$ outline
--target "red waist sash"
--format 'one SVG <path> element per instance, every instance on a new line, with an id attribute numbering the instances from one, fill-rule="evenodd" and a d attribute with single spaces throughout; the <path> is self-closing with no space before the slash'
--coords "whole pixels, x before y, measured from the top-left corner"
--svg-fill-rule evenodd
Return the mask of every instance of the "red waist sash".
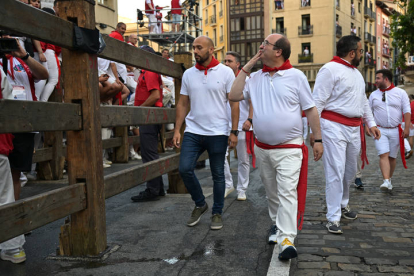
<path id="1" fill-rule="evenodd" d="M 297 227 L 300 231 L 302 229 L 304 213 L 305 209 L 306 199 L 307 186 L 308 164 L 308 150 L 307 146 L 303 143 L 302 145 L 293 144 L 275 145 L 269 145 L 261 142 L 255 139 L 255 144 L 260 148 L 268 150 L 270 149 L 293 148 L 298 148 L 302 149 L 303 156 L 297 189 L 298 202 Z"/>
<path id="2" fill-rule="evenodd" d="M 321 114 L 321 118 L 342 124 L 348 126 L 356 127 L 358 126 L 360 127 L 361 149 L 362 150 L 361 154 L 362 166 L 361 168 L 363 169 L 365 165 L 365 161 L 368 165 L 369 163 L 366 153 L 366 143 L 364 130 L 363 125 L 362 118 L 350 118 L 340 114 L 332 111 L 324 110 Z"/>
<path id="3" fill-rule="evenodd" d="M 245 136 L 247 152 L 250 155 L 252 155 L 252 164 L 253 168 L 256 168 L 256 158 L 254 152 L 254 135 L 253 131 L 247 131 L 245 132 Z"/>

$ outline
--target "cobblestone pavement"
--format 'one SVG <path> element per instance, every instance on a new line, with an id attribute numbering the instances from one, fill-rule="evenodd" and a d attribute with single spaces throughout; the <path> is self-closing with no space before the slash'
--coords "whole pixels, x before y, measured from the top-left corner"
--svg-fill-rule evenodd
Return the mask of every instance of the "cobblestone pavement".
<path id="1" fill-rule="evenodd" d="M 363 171 L 362 179 L 365 185 L 365 190 L 357 190 L 351 186 L 350 205 L 352 210 L 358 211 L 358 219 L 353 221 L 342 219 L 341 224 L 344 232 L 341 236 L 328 233 L 326 227 L 325 177 L 322 162 L 314 162 L 310 155 L 307 202 L 304 225 L 296 240 L 299 255 L 297 259 L 292 261 L 290 275 L 316 275 L 337 276 L 360 275 L 414 275 L 414 158 L 407 160 L 408 169 L 403 168 L 400 156 L 397 160 L 397 167 L 392 182 L 394 189 L 390 192 L 381 192 L 379 187 L 382 183 L 382 178 L 378 164 L 379 160 L 372 139 L 368 138 L 367 145 L 368 156 L 370 163 Z"/>

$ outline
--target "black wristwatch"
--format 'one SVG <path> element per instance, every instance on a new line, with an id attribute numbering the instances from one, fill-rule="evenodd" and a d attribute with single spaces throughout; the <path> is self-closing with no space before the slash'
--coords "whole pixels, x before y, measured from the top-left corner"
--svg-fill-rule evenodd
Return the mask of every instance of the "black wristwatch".
<path id="1" fill-rule="evenodd" d="M 235 135 L 237 137 L 239 133 L 239 131 L 237 130 L 231 130 L 230 133 Z"/>
<path id="2" fill-rule="evenodd" d="M 322 139 L 315 139 L 314 142 L 317 143 L 322 143 Z"/>
<path id="3" fill-rule="evenodd" d="M 27 52 L 26 51 L 26 56 L 25 56 L 20 59 L 24 60 L 27 60 L 29 58 L 30 54 Z"/>
<path id="4" fill-rule="evenodd" d="M 252 125 L 252 118 L 247 118 L 247 119 Z"/>

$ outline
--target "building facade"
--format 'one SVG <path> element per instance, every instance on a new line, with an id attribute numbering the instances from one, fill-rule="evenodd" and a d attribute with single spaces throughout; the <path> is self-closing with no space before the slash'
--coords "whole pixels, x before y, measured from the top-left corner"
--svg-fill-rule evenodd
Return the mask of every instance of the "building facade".
<path id="1" fill-rule="evenodd" d="M 227 33 L 228 35 L 227 26 L 228 14 L 227 9 L 226 0 L 203 0 L 201 6 L 202 4 L 202 10 L 201 15 L 203 19 L 203 35 L 210 37 L 213 41 L 215 46 L 215 50 L 214 55 L 220 62 L 224 61 L 225 54 L 227 51 Z"/>

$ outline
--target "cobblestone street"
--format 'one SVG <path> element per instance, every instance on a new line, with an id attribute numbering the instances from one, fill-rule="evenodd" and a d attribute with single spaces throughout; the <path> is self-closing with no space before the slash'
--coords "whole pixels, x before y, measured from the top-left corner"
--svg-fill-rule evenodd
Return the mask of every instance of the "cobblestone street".
<path id="1" fill-rule="evenodd" d="M 381 192 L 379 187 L 382 183 L 382 178 L 378 163 L 379 159 L 376 153 L 374 142 L 368 136 L 367 143 L 367 151 L 370 164 L 365 167 L 362 179 L 365 185 L 365 190 L 358 190 L 351 186 L 350 203 L 351 209 L 358 212 L 358 219 L 353 221 L 342 219 L 341 223 L 344 233 L 340 235 L 329 234 L 326 228 L 325 180 L 322 162 L 315 163 L 310 153 L 307 201 L 304 226 L 297 238 L 296 245 L 300 256 L 291 263 L 290 275 L 318 275 L 335 276 L 362 275 L 414 275 L 414 159 L 407 160 L 408 169 L 404 169 L 399 155 L 397 162 L 397 167 L 392 180 L 393 188 L 392 192 Z"/>

